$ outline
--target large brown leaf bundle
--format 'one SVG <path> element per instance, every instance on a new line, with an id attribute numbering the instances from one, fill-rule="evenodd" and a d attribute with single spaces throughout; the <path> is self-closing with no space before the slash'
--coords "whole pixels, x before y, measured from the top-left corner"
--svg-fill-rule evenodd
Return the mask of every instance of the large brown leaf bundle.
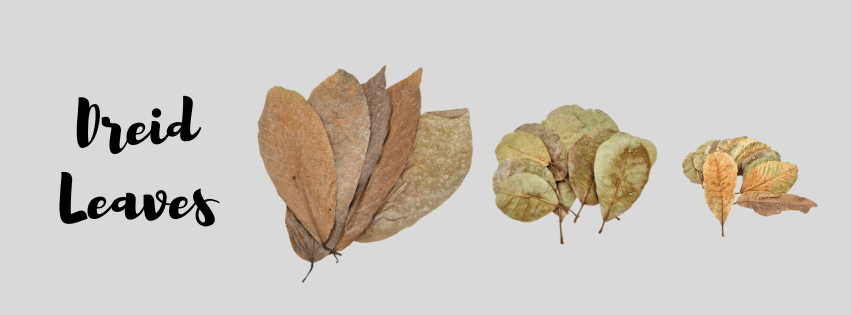
<path id="1" fill-rule="evenodd" d="M 471 166 L 472 146 L 469 111 L 461 109 L 420 114 L 421 101 L 420 86 L 422 68 L 389 88 L 385 88 L 384 67 L 379 73 L 362 85 L 349 72 L 339 70 L 316 87 L 306 101 L 299 93 L 279 87 L 270 88 L 258 125 L 260 153 L 268 173 L 279 195 L 286 204 L 286 225 L 292 246 L 297 255 L 312 264 L 330 254 L 337 255 L 354 241 L 369 242 L 385 239 L 412 225 L 447 200 L 461 184 Z"/>

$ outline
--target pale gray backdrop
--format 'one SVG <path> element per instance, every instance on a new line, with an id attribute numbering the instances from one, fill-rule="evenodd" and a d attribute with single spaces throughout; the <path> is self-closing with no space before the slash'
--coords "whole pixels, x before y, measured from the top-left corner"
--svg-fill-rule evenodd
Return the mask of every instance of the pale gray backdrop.
<path id="1" fill-rule="evenodd" d="M 159 4 L 3 4 L 0 8 L 0 102 L 2 106 L 2 187 L 0 312 L 10 314 L 220 313 L 225 314 L 505 313 L 638 314 L 801 313 L 848 313 L 849 276 L 847 182 L 847 121 L 851 64 L 849 6 L 843 1 L 588 2 L 534 3 L 353 3 L 181 4 L 170 2 Z M 300 283 L 309 266 L 292 252 L 284 225 L 285 209 L 266 173 L 258 151 L 257 125 L 267 89 L 277 84 L 306 95 L 325 78 L 342 67 L 364 81 L 386 64 L 389 86 L 423 66 L 422 111 L 470 108 L 475 156 L 465 183 L 445 204 L 411 228 L 379 243 L 351 245 L 337 265 L 332 258 L 320 260 L 306 283 Z M 599 235 L 599 207 L 589 207 L 577 224 L 564 223 L 566 245 L 559 245 L 556 216 L 525 224 L 508 219 L 495 207 L 490 177 L 497 166 L 493 151 L 502 136 L 525 122 L 541 122 L 551 110 L 566 103 L 605 110 L 625 132 L 652 140 L 660 150 L 647 187 L 635 206 Z M 681 174 L 681 160 L 706 140 L 746 136 L 765 142 L 801 170 L 792 192 L 819 202 L 809 214 L 785 213 L 767 219 L 739 206 L 732 209 L 723 239 L 701 191 Z M 201 228 L 192 218 L 127 221 L 119 212 L 67 226 L 57 214 L 61 171 L 74 175 L 73 208 L 83 209 L 92 197 L 153 193 L 162 188 L 171 198 L 202 189 L 206 198 L 214 198 L 215 225 Z M 157 147 L 148 141 L 116 155 L 109 154 L 105 129 L 88 149 L 77 148 L 74 134 L 78 96 L 101 105 L 102 113 L 126 128 L 133 122 L 150 121 L 153 107 L 161 108 L 163 125 L 178 120 L 184 94 L 195 100 L 194 124 L 203 130 L 188 144 L 172 138 Z"/>

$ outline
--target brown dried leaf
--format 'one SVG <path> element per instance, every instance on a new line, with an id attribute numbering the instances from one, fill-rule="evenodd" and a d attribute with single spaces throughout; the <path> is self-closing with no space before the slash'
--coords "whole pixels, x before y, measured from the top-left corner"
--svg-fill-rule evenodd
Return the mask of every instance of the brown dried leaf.
<path id="1" fill-rule="evenodd" d="M 470 115 L 467 109 L 454 110 L 424 113 L 421 117 L 413 151 L 403 173 L 366 230 L 356 240 L 360 242 L 372 242 L 385 239 L 412 225 L 446 201 L 459 187 L 470 169 L 472 154 L 472 135 L 470 125 Z"/>
<path id="2" fill-rule="evenodd" d="M 321 83 L 313 90 L 307 101 L 321 119 L 331 145 L 334 156 L 334 170 L 336 177 L 337 192 L 336 198 L 335 223 L 326 246 L 332 249 L 341 236 L 362 170 L 370 136 L 370 118 L 366 100 L 360 84 L 354 76 L 341 69 Z"/>
<path id="3" fill-rule="evenodd" d="M 526 132 L 540 138 L 546 147 L 551 160 L 551 164 L 547 166 L 553 174 L 555 180 L 558 181 L 564 180 L 568 173 L 568 153 L 559 137 L 549 129 L 540 124 L 534 123 L 530 123 L 519 126 L 514 132 Z"/>
<path id="4" fill-rule="evenodd" d="M 330 252 L 324 249 L 324 247 L 312 237 L 299 220 L 296 218 L 291 209 L 287 207 L 285 222 L 292 247 L 296 254 L 303 259 L 309 262 L 316 262 L 327 256 Z"/>
<path id="5" fill-rule="evenodd" d="M 386 89 L 385 68 L 387 67 L 383 67 L 377 74 L 362 85 L 363 92 L 366 98 L 369 110 L 370 124 L 370 132 L 369 141 L 362 169 L 355 194 L 352 203 L 361 195 L 374 168 L 383 147 L 387 134 L 390 115 L 390 108 L 389 97 Z"/>
<path id="6" fill-rule="evenodd" d="M 258 138 L 261 156 L 267 171 L 278 193 L 305 228 L 315 239 L 322 243 L 326 243 L 334 224 L 334 211 L 336 203 L 336 178 L 334 172 L 334 158 L 330 143 L 319 117 L 299 93 L 274 86 L 267 94 L 265 106 L 258 122 Z"/>
<path id="7" fill-rule="evenodd" d="M 742 194 L 737 201 L 736 204 L 744 207 L 753 209 L 757 213 L 764 216 L 768 216 L 780 213 L 785 210 L 796 210 L 807 214 L 812 207 L 817 207 L 816 203 L 806 198 L 791 194 L 783 194 L 775 195 L 767 191 L 750 191 Z"/>
<path id="8" fill-rule="evenodd" d="M 569 153 L 568 171 L 571 185 L 577 197 L 581 203 L 592 206 L 598 204 L 596 189 L 588 189 L 594 185 L 594 163 L 598 149 L 602 143 L 610 139 L 617 131 L 606 128 L 597 128 L 586 133 L 574 144 Z"/>
<path id="9" fill-rule="evenodd" d="M 703 168 L 704 180 L 703 184 L 705 197 L 707 203 L 710 209 L 721 224 L 722 228 L 722 237 L 724 234 L 723 227 L 735 198 L 735 190 L 737 182 L 737 173 L 736 164 L 732 157 L 725 152 L 713 152 L 707 156 Z"/>
<path id="10" fill-rule="evenodd" d="M 351 209 L 342 237 L 334 249 L 338 251 L 342 250 L 352 243 L 368 227 L 377 211 L 393 187 L 403 171 L 412 152 L 419 122 L 421 102 L 420 85 L 422 73 L 422 67 L 407 78 L 388 88 L 388 92 L 391 109 L 387 136 L 381 153 L 361 196 L 356 200 Z"/>

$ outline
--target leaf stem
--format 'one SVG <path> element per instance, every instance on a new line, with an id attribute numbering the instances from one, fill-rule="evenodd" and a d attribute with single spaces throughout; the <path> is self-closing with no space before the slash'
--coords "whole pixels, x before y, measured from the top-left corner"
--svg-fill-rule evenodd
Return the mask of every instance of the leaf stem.
<path id="1" fill-rule="evenodd" d="M 606 221 L 607 222 L 604 218 L 603 224 L 601 226 L 600 231 L 599 229 L 598 234 L 601 234 L 603 230 L 603 228 L 605 225 Z"/>
<path id="2" fill-rule="evenodd" d="M 594 179 L 592 179 L 591 183 L 588 188 L 586 192 L 581 201 L 581 205 L 579 211 L 576 215 L 575 220 L 574 218 L 574 223 L 576 223 L 581 212 L 585 204 L 586 199 L 587 201 L 587 196 L 589 195 L 591 188 L 594 184 Z"/>
<path id="3" fill-rule="evenodd" d="M 303 280 L 302 282 L 304 283 L 307 278 L 312 271 L 314 264 L 314 262 L 311 262 L 310 268 L 307 274 Z"/>

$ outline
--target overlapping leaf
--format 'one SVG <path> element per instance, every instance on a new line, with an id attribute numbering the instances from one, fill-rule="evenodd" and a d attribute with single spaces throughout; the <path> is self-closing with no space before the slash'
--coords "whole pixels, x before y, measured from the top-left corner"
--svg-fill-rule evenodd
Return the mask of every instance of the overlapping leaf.
<path id="1" fill-rule="evenodd" d="M 638 198 L 649 179 L 649 174 L 651 166 L 649 156 L 646 149 L 641 143 L 640 138 L 621 132 L 614 135 L 599 147 L 594 164 L 596 189 L 604 222 L 603 224 L 619 216 L 629 209 Z"/>
<path id="2" fill-rule="evenodd" d="M 596 190 L 591 188 L 594 183 L 594 164 L 598 149 L 602 143 L 610 139 L 617 131 L 606 128 L 598 128 L 584 134 L 574 145 L 571 149 L 569 154 L 568 167 L 570 178 L 570 183 L 580 202 L 586 205 L 597 205 L 598 203 Z"/>
<path id="3" fill-rule="evenodd" d="M 750 172 L 744 178 L 740 192 L 757 191 L 768 191 L 775 195 L 788 192 L 797 180 L 798 169 L 796 165 L 785 162 L 773 161 L 769 161 L 758 165 Z"/>
<path id="4" fill-rule="evenodd" d="M 442 204 L 457 190 L 470 169 L 472 154 L 472 133 L 470 127 L 470 115 L 467 109 L 452 110 L 426 113 L 421 116 L 413 151 L 403 173 L 366 230 L 357 238 L 357 242 L 372 242 L 385 239 L 412 225 Z"/>
<path id="5" fill-rule="evenodd" d="M 736 202 L 737 205 L 752 209 L 757 213 L 764 216 L 774 215 L 786 210 L 796 210 L 804 213 L 808 213 L 810 208 L 818 206 L 816 203 L 806 198 L 795 195 L 785 193 L 777 195 L 771 193 L 767 191 L 750 191 L 742 194 Z"/>
<path id="6" fill-rule="evenodd" d="M 735 199 L 735 190 L 737 183 L 737 171 L 734 159 L 725 152 L 714 152 L 707 156 L 703 169 L 704 179 L 703 185 L 706 202 L 712 212 L 720 223 L 722 228 L 722 237 L 724 234 L 724 225 L 732 205 Z"/>
<path id="7" fill-rule="evenodd" d="M 543 166 L 550 166 L 551 160 L 547 148 L 541 139 L 531 134 L 524 132 L 516 132 L 505 135 L 495 150 L 498 162 L 502 162 L 506 159 L 520 157 L 530 159 L 535 161 Z"/>
<path id="8" fill-rule="evenodd" d="M 519 126 L 514 132 L 525 132 L 533 135 L 539 138 L 544 143 L 551 160 L 551 164 L 547 166 L 552 173 L 555 180 L 564 180 L 568 173 L 568 152 L 564 147 L 559 137 L 549 129 L 540 124 L 533 123 L 530 123 Z"/>
<path id="9" fill-rule="evenodd" d="M 554 190 L 557 189 L 556 181 L 548 168 L 531 159 L 517 157 L 503 160 L 499 165 L 493 176 L 492 180 L 494 193 L 498 193 L 499 185 L 500 183 L 512 175 L 520 173 L 528 173 L 538 176 L 547 181 Z"/>
<path id="10" fill-rule="evenodd" d="M 526 222 L 532 222 L 554 211 L 559 203 L 556 193 L 550 185 L 544 180 L 538 176 L 526 173 L 520 173 L 511 176 L 499 184 L 499 189 L 496 195 L 496 203 L 498 208 L 502 210 L 504 214 L 515 220 Z"/>

